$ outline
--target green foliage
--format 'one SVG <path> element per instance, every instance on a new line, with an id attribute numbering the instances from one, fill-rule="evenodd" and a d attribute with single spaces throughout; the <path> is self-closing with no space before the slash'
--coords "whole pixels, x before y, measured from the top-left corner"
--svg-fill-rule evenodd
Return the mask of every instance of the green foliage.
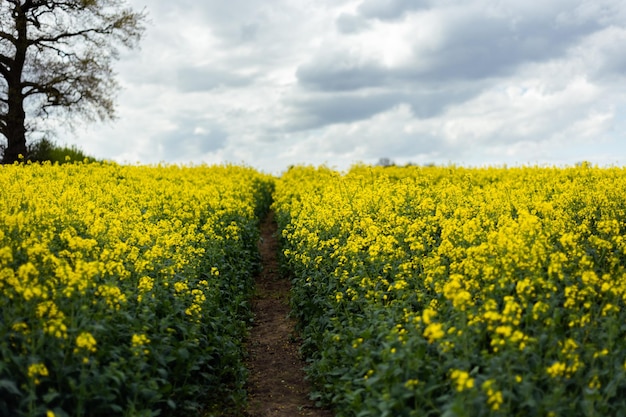
<path id="1" fill-rule="evenodd" d="M 33 143 L 28 146 L 26 159 L 33 162 L 44 162 L 48 161 L 52 163 L 57 163 L 61 164 L 77 162 L 95 162 L 96 158 L 87 155 L 75 145 L 69 146 L 61 146 L 48 139 L 45 138 Z"/>

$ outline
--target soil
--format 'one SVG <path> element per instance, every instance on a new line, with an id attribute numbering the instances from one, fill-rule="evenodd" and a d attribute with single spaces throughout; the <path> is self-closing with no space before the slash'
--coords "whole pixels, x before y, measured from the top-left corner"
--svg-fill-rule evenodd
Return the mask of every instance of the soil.
<path id="1" fill-rule="evenodd" d="M 294 321 L 288 317 L 290 280 L 281 276 L 277 257 L 279 246 L 276 235 L 277 227 L 271 211 L 261 225 L 261 236 L 259 247 L 262 259 L 262 269 L 256 279 L 256 294 L 252 301 L 252 307 L 255 317 L 247 343 L 249 356 L 247 364 L 249 372 L 248 383 L 248 407 L 245 414 L 249 417 L 288 417 L 299 416 L 332 417 L 333 413 L 328 410 L 317 408 L 309 398 L 310 387 L 305 379 L 304 368 L 305 364 L 299 352 L 299 343 L 294 331 Z"/>

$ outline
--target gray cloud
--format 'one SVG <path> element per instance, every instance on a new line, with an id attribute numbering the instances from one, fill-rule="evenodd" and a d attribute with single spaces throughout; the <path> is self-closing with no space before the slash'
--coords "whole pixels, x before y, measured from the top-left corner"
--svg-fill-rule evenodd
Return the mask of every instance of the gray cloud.
<path id="1" fill-rule="evenodd" d="M 164 132 L 156 137 L 154 141 L 154 145 L 163 157 L 172 160 L 178 160 L 189 155 L 201 155 L 221 149 L 226 145 L 228 136 L 227 132 L 220 127 L 201 119 L 196 119 L 189 117 L 182 117 L 175 129 Z"/>
<path id="2" fill-rule="evenodd" d="M 221 70 L 213 68 L 203 67 L 182 67 L 177 70 L 177 87 L 182 92 L 186 92 L 209 91 L 218 88 L 234 88 L 248 86 L 253 80 L 253 76 L 240 75 L 232 71 Z"/>
<path id="3" fill-rule="evenodd" d="M 429 88 L 425 85 L 419 89 L 415 89 L 410 93 L 404 93 L 404 102 L 409 104 L 414 116 L 421 119 L 433 118 L 442 114 L 452 105 L 458 105 L 464 103 L 480 94 L 483 91 L 484 85 L 478 82 L 474 83 L 459 83 L 442 86 L 438 88 Z"/>
<path id="4" fill-rule="evenodd" d="M 338 51 L 329 53 L 325 52 L 314 58 L 314 60 L 299 67 L 296 73 L 299 82 L 306 88 L 322 91 L 347 91 L 382 86 L 387 82 L 389 74 L 387 70 L 378 63 L 370 59 L 365 60 L 356 56 Z"/>
<path id="5" fill-rule="evenodd" d="M 509 17 L 492 17 L 483 15 L 480 10 L 454 15 L 447 19 L 444 40 L 435 51 L 416 51 L 416 61 L 424 60 L 430 64 L 425 71 L 421 70 L 416 74 L 418 78 L 435 79 L 475 79 L 493 77 L 499 77 L 510 74 L 517 68 L 528 63 L 550 60 L 564 55 L 568 49 L 580 41 L 583 37 L 592 33 L 601 27 L 594 21 L 586 21 L 568 25 L 557 25 L 557 16 L 551 15 L 523 19 L 519 16 Z"/>
<path id="6" fill-rule="evenodd" d="M 406 13 L 417 10 L 428 8 L 431 3 L 427 0 L 365 0 L 359 5 L 358 10 L 359 14 L 367 18 L 373 18 L 383 20 L 393 20 L 403 17 Z"/>
<path id="7" fill-rule="evenodd" d="M 458 106 L 478 95 L 485 89 L 530 64 L 553 60 L 567 55 L 568 51 L 582 39 L 600 29 L 599 19 L 578 16 L 574 19 L 557 13 L 553 10 L 528 16 L 514 14 L 486 15 L 479 7 L 460 10 L 444 10 L 440 17 L 444 23 L 442 39 L 436 49 L 426 49 L 414 44 L 415 55 L 412 61 L 393 67 L 384 65 L 373 58 L 364 56 L 356 51 L 343 50 L 339 48 L 322 49 L 307 62 L 297 69 L 296 76 L 304 91 L 317 92 L 292 101 L 296 117 L 290 124 L 297 129 L 321 127 L 338 123 L 348 123 L 367 119 L 402 103 L 409 104 L 415 117 L 422 119 L 436 117 L 453 105 Z M 369 17 L 375 16 L 374 11 L 388 10 L 387 17 L 396 16 L 418 6 L 412 3 L 397 1 L 371 1 L 362 3 L 359 12 Z M 336 23 L 343 34 L 363 31 L 361 16 L 341 14 Z M 604 66 L 619 69 L 626 63 L 621 54 L 603 54 L 613 57 Z"/>
<path id="8" fill-rule="evenodd" d="M 434 89 L 426 86 L 410 91 L 400 89 L 394 90 L 390 89 L 336 93 L 332 94 L 314 94 L 301 98 L 296 98 L 288 103 L 295 112 L 287 130 L 315 129 L 330 125 L 341 123 L 348 123 L 368 119 L 401 104 L 405 104 L 409 106 L 413 117 L 424 119 L 435 117 L 442 114 L 450 105 L 466 101 L 474 97 L 482 91 L 481 84 L 461 84 Z"/>
<path id="9" fill-rule="evenodd" d="M 393 67 L 386 67 L 371 57 L 363 57 L 351 50 L 332 49 L 319 51 L 309 62 L 300 66 L 297 71 L 298 81 L 306 88 L 324 91 L 342 91 L 385 86 L 393 87 L 398 81 L 415 83 L 413 87 L 418 88 L 425 82 L 440 82 L 452 80 L 473 80 L 507 76 L 528 63 L 547 61 L 562 56 L 582 39 L 602 28 L 596 19 L 589 18 L 565 21 L 562 15 L 555 12 L 545 15 L 532 16 L 514 15 L 488 15 L 479 7 L 459 10 L 445 10 L 441 12 L 442 39 L 436 47 L 425 48 L 419 42 L 413 45 L 414 57 L 412 62 Z M 340 15 L 337 24 L 343 27 L 343 32 L 351 32 L 349 21 L 358 20 L 358 16 Z M 371 7 L 380 7 L 394 5 L 393 10 L 401 10 L 405 2 L 371 2 Z"/>
<path id="10" fill-rule="evenodd" d="M 356 34 L 365 31 L 371 27 L 370 23 L 365 18 L 360 15 L 351 14 L 345 13 L 341 13 L 335 22 L 338 31 L 343 34 Z"/>
<path id="11" fill-rule="evenodd" d="M 309 133 L 301 144 L 293 145 L 299 152 L 318 156 L 322 154 L 327 161 L 349 158 L 353 161 L 370 161 L 375 162 L 382 157 L 386 157 L 407 162 L 411 160 L 419 162 L 423 159 L 430 159 L 435 155 L 445 150 L 447 146 L 445 142 L 429 133 L 419 130 L 413 130 L 409 126 L 413 117 L 409 105 L 397 105 L 368 119 L 349 124 L 339 124 L 330 126 L 319 133 Z"/>
<path id="12" fill-rule="evenodd" d="M 265 3 L 251 0 L 208 1 L 180 0 L 172 2 L 153 0 L 153 8 L 158 15 L 170 18 L 174 18 L 178 15 L 184 14 L 191 22 L 196 21 L 205 22 L 207 30 L 227 41 L 238 43 L 253 40 L 265 21 L 267 7 Z"/>
<path id="13" fill-rule="evenodd" d="M 397 103 L 399 98 L 394 94 L 387 93 L 379 94 L 357 94 L 349 93 L 340 96 L 332 95 L 313 96 L 303 99 L 297 99 L 292 103 L 296 112 L 295 117 L 289 126 L 289 130 L 294 130 L 318 128 L 326 125 L 338 123 L 347 123 L 368 118 L 388 109 Z"/>
<path id="14" fill-rule="evenodd" d="M 260 25 L 259 22 L 250 22 L 252 23 L 247 23 L 240 26 L 240 38 L 242 42 L 251 42 L 256 40 L 260 29 Z"/>

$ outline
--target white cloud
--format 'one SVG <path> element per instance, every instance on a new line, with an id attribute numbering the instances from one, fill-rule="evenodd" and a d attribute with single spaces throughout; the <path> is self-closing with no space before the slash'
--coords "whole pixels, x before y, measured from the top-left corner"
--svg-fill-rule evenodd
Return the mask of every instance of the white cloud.
<path id="1" fill-rule="evenodd" d="M 382 156 L 400 162 L 473 164 L 552 161 L 573 163 L 584 159 L 613 163 L 620 158 L 626 165 L 626 147 L 620 144 L 626 127 L 625 82 L 626 56 L 621 50 L 626 40 L 626 4 L 618 0 L 554 0 L 541 2 L 472 0 L 418 1 L 394 0 L 327 0 L 305 3 L 294 0 L 208 2 L 153 0 L 131 0 L 135 8 L 146 6 L 152 20 L 140 51 L 125 52 L 118 66 L 119 78 L 124 88 L 119 98 L 119 120 L 113 125 L 91 127 L 74 141 L 86 151 L 102 157 L 131 162 L 243 162 L 271 172 L 279 172 L 294 163 L 325 163 L 343 168 L 356 161 L 375 162 Z"/>

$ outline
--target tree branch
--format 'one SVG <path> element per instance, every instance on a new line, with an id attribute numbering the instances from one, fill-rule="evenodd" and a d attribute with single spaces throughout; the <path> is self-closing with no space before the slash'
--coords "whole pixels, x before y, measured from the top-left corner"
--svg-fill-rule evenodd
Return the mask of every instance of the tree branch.
<path id="1" fill-rule="evenodd" d="M 0 74 L 6 80 L 9 76 L 9 69 L 11 62 L 9 58 L 3 55 L 0 55 Z"/>
<path id="2" fill-rule="evenodd" d="M 43 44 L 39 44 L 34 46 L 40 51 L 42 51 L 46 49 L 50 51 L 53 51 L 57 53 L 57 55 L 66 58 L 74 58 L 78 60 L 79 59 L 78 55 L 74 52 L 69 52 L 63 49 L 56 47 L 52 45 Z"/>
<path id="3" fill-rule="evenodd" d="M 8 33 L 1 31 L 0 32 L 0 38 L 3 39 L 7 40 L 13 44 L 14 44 L 18 41 L 17 40 L 15 37 Z"/>
<path id="4" fill-rule="evenodd" d="M 87 29 L 75 32 L 67 33 L 62 33 L 56 36 L 50 37 L 42 37 L 35 39 L 29 41 L 28 45 L 40 45 L 49 46 L 45 43 L 53 43 L 60 42 L 61 40 L 79 37 L 86 37 L 86 35 L 93 33 L 102 34 L 106 34 L 110 33 L 101 29 L 95 28 Z"/>
<path id="5" fill-rule="evenodd" d="M 23 96 L 27 97 L 39 94 L 45 94 L 49 96 L 60 96 L 61 94 L 60 90 L 55 87 L 55 85 L 68 81 L 67 79 L 63 79 L 59 80 L 53 80 L 49 82 L 44 84 L 32 82 L 22 82 L 22 89 L 27 89 L 29 91 L 23 92 Z"/>
<path id="6" fill-rule="evenodd" d="M 6 128 L 7 124 L 6 119 L 6 115 L 1 113 L 0 114 L 0 133 L 4 135 L 6 138 Z"/>

